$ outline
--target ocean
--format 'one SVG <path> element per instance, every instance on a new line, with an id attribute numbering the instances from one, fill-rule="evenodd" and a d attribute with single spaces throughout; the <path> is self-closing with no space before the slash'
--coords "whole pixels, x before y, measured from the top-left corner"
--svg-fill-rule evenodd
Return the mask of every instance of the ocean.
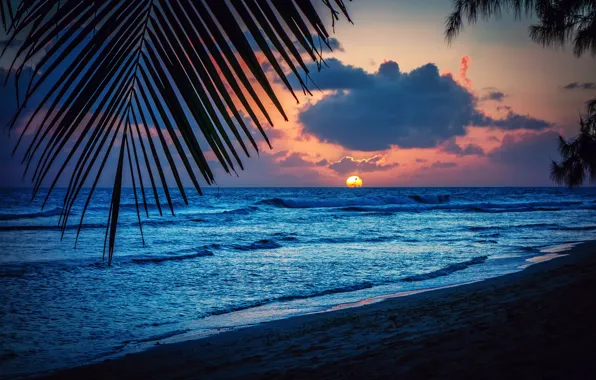
<path id="1" fill-rule="evenodd" d="M 59 190 L 51 196 L 44 210 L 40 212 L 41 198 L 29 203 L 30 191 L 22 189 L 0 189 L 0 377 L 14 377 L 97 361 L 160 344 L 199 337 L 233 328 L 285 317 L 328 310 L 341 305 L 388 294 L 476 281 L 517 271 L 552 251 L 550 247 L 593 239 L 596 231 L 596 187 L 576 190 L 554 188 L 209 188 L 203 197 L 190 190 L 188 207 L 173 190 L 176 216 L 171 215 L 163 198 L 163 217 L 155 206 L 148 205 L 149 218 L 140 204 L 144 245 L 140 234 L 132 189 L 124 190 L 113 266 L 107 267 L 101 258 L 111 191 L 99 188 L 84 220 L 76 250 L 74 246 L 81 209 L 76 209 L 62 240 L 57 224 L 64 192 Z"/>

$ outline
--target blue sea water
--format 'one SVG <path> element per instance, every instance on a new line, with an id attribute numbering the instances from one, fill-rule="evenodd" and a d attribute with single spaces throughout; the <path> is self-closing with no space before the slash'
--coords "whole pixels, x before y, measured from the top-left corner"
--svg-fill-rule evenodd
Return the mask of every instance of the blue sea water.
<path id="1" fill-rule="evenodd" d="M 101 260 L 110 195 L 110 190 L 99 189 L 85 218 L 76 250 L 73 248 L 81 210 L 76 208 L 63 240 L 57 226 L 63 192 L 52 195 L 44 211 L 40 211 L 41 200 L 29 201 L 29 190 L 0 190 L 0 377 L 23 375 L 90 362 L 151 346 L 269 320 L 330 309 L 334 306 L 392 293 L 474 281 L 518 271 L 546 246 L 592 239 L 596 231 L 596 188 L 569 191 L 561 188 L 370 188 L 352 189 L 330 188 L 211 188 L 201 197 L 189 190 L 189 207 L 177 196 L 175 217 L 168 213 L 166 202 L 162 218 L 155 206 L 148 205 L 149 219 L 141 205 L 144 246 L 138 228 L 136 209 L 132 190 L 124 190 L 113 266 L 108 268 Z"/>

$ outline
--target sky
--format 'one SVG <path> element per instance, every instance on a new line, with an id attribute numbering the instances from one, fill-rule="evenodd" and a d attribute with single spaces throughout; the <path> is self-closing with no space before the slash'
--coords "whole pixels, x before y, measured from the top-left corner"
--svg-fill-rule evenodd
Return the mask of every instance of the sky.
<path id="1" fill-rule="evenodd" d="M 578 59 L 569 50 L 549 50 L 533 43 L 527 34 L 532 20 L 515 21 L 512 15 L 467 27 L 451 46 L 446 43 L 443 36 L 445 18 L 451 11 L 452 2 L 448 0 L 427 0 L 420 2 L 401 0 L 355 0 L 346 4 L 355 25 L 343 21 L 336 23 L 333 39 L 334 51 L 324 55 L 328 67 L 311 75 L 320 90 L 312 89 L 313 96 L 305 96 L 298 90 L 299 105 L 270 68 L 266 72 L 289 118 L 287 122 L 267 103 L 275 126 L 265 128 L 274 148 L 269 149 L 263 140 L 259 142 L 261 153 L 244 160 L 245 170 L 229 176 L 214 162 L 217 186 L 344 186 L 346 177 L 359 174 L 366 186 L 552 186 L 549 176 L 550 159 L 557 159 L 557 139 L 559 134 L 571 139 L 578 131 L 578 119 L 586 101 L 596 96 L 595 58 L 588 56 Z M 19 160 L 9 157 L 16 138 L 0 135 L 0 175 L 7 186 L 25 186 L 27 182 L 21 182 L 22 167 Z M 5 88 L 1 92 L 2 111 L 0 121 L 5 122 L 14 101 L 14 94 Z M 7 75 L 9 50 L 0 63 L 0 77 Z M 105 185 L 112 183 L 108 173 Z"/>

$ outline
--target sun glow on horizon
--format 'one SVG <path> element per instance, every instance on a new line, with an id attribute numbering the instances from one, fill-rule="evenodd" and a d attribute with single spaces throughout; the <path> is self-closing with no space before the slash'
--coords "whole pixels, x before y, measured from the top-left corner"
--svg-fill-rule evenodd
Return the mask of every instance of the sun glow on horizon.
<path id="1" fill-rule="evenodd" d="M 357 188 L 362 187 L 362 185 L 363 183 L 361 178 L 357 176 L 352 176 L 348 178 L 347 177 L 346 183 L 347 187 L 354 188 L 359 187 Z"/>

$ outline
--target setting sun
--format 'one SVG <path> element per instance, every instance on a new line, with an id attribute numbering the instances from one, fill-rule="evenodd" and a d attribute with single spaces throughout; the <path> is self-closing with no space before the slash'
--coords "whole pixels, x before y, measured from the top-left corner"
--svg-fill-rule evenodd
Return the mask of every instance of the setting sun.
<path id="1" fill-rule="evenodd" d="M 361 178 L 357 176 L 350 176 L 346 181 L 346 185 L 351 188 L 360 187 L 362 187 L 362 183 L 363 183 Z"/>

